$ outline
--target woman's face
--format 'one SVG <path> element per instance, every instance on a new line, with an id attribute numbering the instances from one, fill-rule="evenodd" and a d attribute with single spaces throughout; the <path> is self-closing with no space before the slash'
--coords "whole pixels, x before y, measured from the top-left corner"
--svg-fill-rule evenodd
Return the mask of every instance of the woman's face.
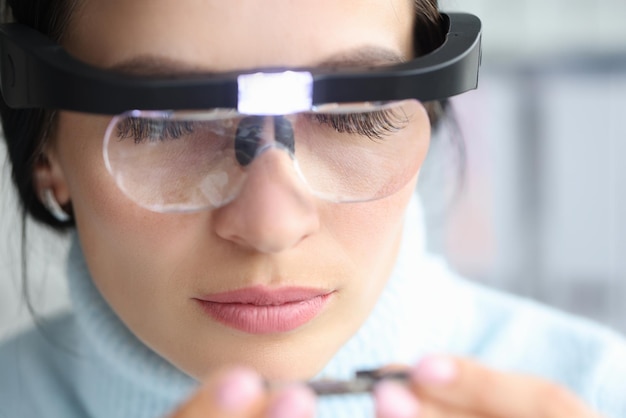
<path id="1" fill-rule="evenodd" d="M 114 311 L 140 340 L 188 374 L 200 379 L 213 367 L 235 363 L 251 365 L 270 378 L 309 378 L 318 372 L 345 341 L 352 336 L 370 313 L 390 274 L 400 242 L 404 210 L 414 189 L 417 175 L 397 193 L 379 200 L 363 203 L 335 204 L 317 199 L 309 193 L 300 180 L 283 167 L 289 160 L 266 161 L 247 182 L 235 201 L 212 211 L 181 214 L 154 213 L 136 205 L 120 191 L 105 167 L 102 154 L 102 136 L 108 117 L 63 112 L 60 116 L 57 135 L 49 151 L 52 167 L 58 173 L 55 191 L 71 200 L 81 242 L 94 282 Z M 406 0 L 266 0 L 262 1 L 182 0 L 82 0 L 65 39 L 66 48 L 81 59 L 97 66 L 147 74 L 199 71 L 223 71 L 276 66 L 314 66 L 324 62 L 381 63 L 391 54 L 409 58 L 412 50 L 413 4 Z M 425 112 L 418 139 L 422 145 L 416 159 L 421 162 L 427 152 L 430 130 Z"/>

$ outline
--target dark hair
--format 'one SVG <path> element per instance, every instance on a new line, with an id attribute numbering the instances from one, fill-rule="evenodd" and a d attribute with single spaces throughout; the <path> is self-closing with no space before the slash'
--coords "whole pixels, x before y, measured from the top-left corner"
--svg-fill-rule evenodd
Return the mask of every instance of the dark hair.
<path id="1" fill-rule="evenodd" d="M 34 218 L 56 229 L 60 230 L 72 225 L 73 221 L 59 222 L 44 207 L 36 195 L 33 176 L 34 165 L 42 155 L 42 149 L 45 141 L 54 130 L 55 112 L 42 109 L 10 109 L 0 97 L 0 115 L 9 158 L 11 162 L 12 172 L 12 178 L 20 198 L 20 205 L 24 215 L 29 214 Z M 61 42 L 65 29 L 68 25 L 76 0 L 7 0 L 2 2 L 2 22 L 12 21 L 27 25 L 47 35 L 56 41 Z"/>
<path id="2" fill-rule="evenodd" d="M 41 222 L 60 231 L 74 225 L 73 220 L 62 222 L 55 219 L 44 207 L 36 195 L 33 175 L 35 164 L 43 157 L 42 150 L 46 140 L 55 134 L 55 112 L 43 109 L 10 109 L 0 97 L 0 115 L 12 171 L 12 180 L 17 190 L 24 218 L 28 215 Z M 3 22 L 12 21 L 27 25 L 45 34 L 56 41 L 61 42 L 79 0 L 0 0 Z M 414 0 L 417 15 L 416 28 L 422 32 L 417 38 L 420 44 L 415 46 L 420 54 L 427 54 L 442 43 L 444 35 L 440 27 L 441 17 L 439 13 L 437 0 Z M 436 125 L 445 109 L 445 102 L 426 103 L 426 105 L 432 124 Z"/>

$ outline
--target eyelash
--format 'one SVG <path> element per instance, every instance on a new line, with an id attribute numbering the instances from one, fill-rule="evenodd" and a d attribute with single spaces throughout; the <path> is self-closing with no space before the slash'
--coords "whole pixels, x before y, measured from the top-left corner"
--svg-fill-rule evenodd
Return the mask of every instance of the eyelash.
<path id="1" fill-rule="evenodd" d="M 399 115 L 397 111 L 387 109 L 364 113 L 332 114 L 315 114 L 314 117 L 320 123 L 327 125 L 331 127 L 340 133 L 355 134 L 363 135 L 372 140 L 381 140 L 386 136 L 396 132 L 404 128 L 408 122 L 405 115 Z"/>
<path id="2" fill-rule="evenodd" d="M 405 115 L 400 116 L 397 111 L 388 109 L 364 113 L 335 114 L 331 113 L 310 115 L 319 123 L 329 126 L 339 133 L 354 134 L 362 135 L 372 140 L 382 140 L 386 136 L 402 129 L 408 122 Z M 121 140 L 133 137 L 135 143 L 139 144 L 148 140 L 152 142 L 173 139 L 178 139 L 184 135 L 194 133 L 194 123 L 187 121 L 160 121 L 156 122 L 149 119 L 128 117 L 118 125 L 118 136 Z"/>
<path id="3" fill-rule="evenodd" d="M 194 123 L 187 121 L 161 121 L 156 122 L 149 119 L 137 118 L 130 117 L 123 120 L 118 126 L 118 135 L 121 140 L 128 138 L 133 137 L 136 144 L 142 143 L 146 140 L 152 141 L 162 141 L 170 139 L 177 139 L 186 134 L 194 133 Z"/>

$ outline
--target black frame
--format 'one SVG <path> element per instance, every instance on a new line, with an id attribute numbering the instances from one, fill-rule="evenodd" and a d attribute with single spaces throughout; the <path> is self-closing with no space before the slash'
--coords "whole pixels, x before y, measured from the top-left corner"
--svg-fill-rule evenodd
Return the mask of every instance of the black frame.
<path id="1" fill-rule="evenodd" d="M 143 78 L 102 69 L 86 64 L 71 56 L 60 46 L 32 28 L 18 24 L 0 24 L 0 87 L 6 104 L 13 108 L 36 108 L 59 109 L 104 114 L 116 114 L 135 109 L 148 110 L 189 110 L 215 108 L 238 108 L 238 75 L 260 72 L 273 73 L 287 70 L 311 72 L 313 78 L 312 105 L 328 103 L 401 100 L 414 98 L 422 101 L 441 100 L 476 88 L 481 58 L 481 40 L 482 24 L 475 15 L 461 13 L 442 14 L 446 37 L 444 43 L 431 53 L 402 64 L 373 68 L 358 72 L 342 70 L 323 70 L 312 68 L 284 69 L 274 68 L 206 76 L 199 75 L 182 79 L 162 78 Z"/>

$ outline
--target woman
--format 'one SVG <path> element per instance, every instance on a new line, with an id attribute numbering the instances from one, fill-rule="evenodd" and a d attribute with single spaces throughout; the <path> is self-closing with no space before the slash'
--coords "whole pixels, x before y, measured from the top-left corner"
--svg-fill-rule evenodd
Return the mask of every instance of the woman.
<path id="1" fill-rule="evenodd" d="M 226 2 L 209 0 L 16 0 L 7 2 L 16 20 L 59 42 L 73 56 L 104 73 L 60 60 L 60 67 L 41 69 L 41 82 L 24 83 L 16 103 L 11 96 L 27 72 L 20 70 L 22 43 L 36 45 L 41 39 L 23 28 L 7 30 L 3 63 L 4 127 L 15 179 L 25 209 L 35 218 L 57 228 L 76 230 L 67 270 L 74 310 L 38 332 L 30 332 L 5 345 L 0 352 L 0 416 L 108 417 L 314 416 L 358 416 L 369 413 L 382 417 L 591 417 L 594 409 L 610 417 L 626 414 L 619 376 L 626 375 L 626 348 L 619 336 L 537 306 L 470 285 L 454 277 L 441 262 L 423 253 L 418 202 L 413 192 L 430 139 L 429 115 L 434 120 L 436 104 L 418 102 L 462 92 L 444 92 L 455 83 L 439 72 L 439 86 L 422 82 L 419 97 L 385 97 L 372 82 L 341 92 L 355 78 L 337 79 L 325 91 L 326 96 L 354 95 L 336 105 L 311 106 L 311 74 L 341 71 L 361 75 L 429 53 L 441 44 L 448 20 L 439 15 L 435 1 L 379 0 Z M 315 399 L 312 389 L 322 392 L 325 384 L 295 384 L 315 378 L 349 379 L 356 370 L 384 367 L 402 372 L 399 379 L 381 379 L 374 387 L 375 407 L 364 394 Z M 281 69 L 255 78 L 252 69 Z M 238 97 L 232 106 L 212 99 Z"/>

